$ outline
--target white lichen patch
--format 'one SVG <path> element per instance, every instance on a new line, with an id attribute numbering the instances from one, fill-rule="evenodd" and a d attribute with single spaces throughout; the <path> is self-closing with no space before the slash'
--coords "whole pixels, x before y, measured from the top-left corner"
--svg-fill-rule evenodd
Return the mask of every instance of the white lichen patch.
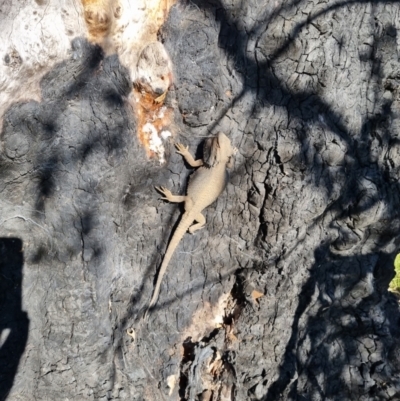
<path id="1" fill-rule="evenodd" d="M 1 27 L 0 54 L 0 126 L 6 110 L 15 102 L 32 100 L 41 101 L 41 94 L 39 83 L 43 76 L 54 67 L 56 63 L 60 62 L 68 57 L 72 38 L 85 36 L 85 26 L 83 20 L 83 11 L 80 3 L 73 0 L 64 0 L 61 8 L 59 2 L 51 1 L 41 3 L 29 0 L 14 1 L 4 2 L 0 11 Z"/>
<path id="2" fill-rule="evenodd" d="M 160 135 L 161 135 L 161 136 L 163 140 L 167 140 L 167 138 L 172 136 L 171 132 L 167 130 L 163 130 Z"/>
<path id="3" fill-rule="evenodd" d="M 138 60 L 138 56 L 141 50 L 149 43 L 157 40 L 157 32 L 163 23 L 170 8 L 175 2 L 175 0 L 119 0 L 121 8 L 121 16 L 116 22 L 114 42 L 122 64 L 128 67 L 132 75 Z"/>
<path id="4" fill-rule="evenodd" d="M 92 43 L 100 44 L 106 55 L 117 54 L 120 62 L 129 72 L 132 83 L 137 76 L 139 55 L 147 48 L 151 50 L 155 60 L 164 60 L 165 68 L 143 69 L 146 63 L 142 62 L 140 71 L 144 74 L 144 82 L 156 92 L 149 110 L 148 99 L 144 104 L 136 97 L 135 111 L 140 119 L 139 128 L 149 123 L 154 126 L 159 136 L 164 128 L 168 126 L 170 116 L 163 104 L 169 85 L 172 81 L 172 68 L 167 54 L 162 44 L 157 42 L 157 34 L 175 0 L 64 0 L 61 5 L 53 0 L 39 1 L 22 0 L 14 2 L 4 2 L 0 10 L 0 16 L 2 23 L 2 39 L 0 43 L 0 128 L 6 111 L 16 102 L 42 101 L 40 83 L 44 75 L 51 71 L 56 65 L 71 57 L 71 40 L 84 37 Z M 156 154 L 164 162 L 164 149 L 160 139 L 156 137 L 154 130 L 149 130 L 150 140 L 143 142 L 139 132 L 139 139 L 150 156 Z"/>
<path id="5" fill-rule="evenodd" d="M 150 123 L 146 123 L 143 127 L 142 129 L 144 133 L 149 135 L 149 150 L 155 154 L 156 154 L 159 160 L 160 164 L 163 164 L 165 162 L 164 153 L 165 155 L 165 150 L 162 139 L 159 136 L 157 130 L 154 125 Z"/>
<path id="6" fill-rule="evenodd" d="M 140 53 L 145 46 L 152 42 L 157 42 L 157 33 L 159 29 L 164 22 L 170 8 L 175 2 L 175 0 L 81 0 L 84 6 L 85 12 L 85 20 L 87 27 L 87 37 L 91 42 L 99 44 L 107 54 L 112 54 L 117 53 L 122 64 L 129 70 L 132 81 L 134 80 L 136 67 Z"/>

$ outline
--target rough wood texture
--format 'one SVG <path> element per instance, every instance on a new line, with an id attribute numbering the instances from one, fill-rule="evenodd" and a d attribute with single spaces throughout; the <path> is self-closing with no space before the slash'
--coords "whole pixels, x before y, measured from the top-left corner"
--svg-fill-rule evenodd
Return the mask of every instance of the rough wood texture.
<path id="1" fill-rule="evenodd" d="M 207 228 L 195 235 L 184 237 L 163 280 L 160 297 L 147 322 L 139 319 L 151 295 L 155 276 L 173 228 L 181 211 L 159 200 L 154 185 L 183 189 L 190 170 L 182 165 L 170 142 L 167 165 L 148 159 L 136 137 L 135 117 L 127 99 L 131 90 L 129 74 L 116 55 L 106 56 L 83 38 L 72 39 L 71 52 L 40 80 L 41 99 L 11 104 L 3 116 L 0 191 L 0 400 L 238 400 L 396 400 L 400 393 L 400 315 L 397 300 L 387 290 L 399 244 L 400 179 L 399 3 L 354 1 L 196 1 L 176 3 L 159 33 L 174 66 L 174 85 L 165 101 L 175 108 L 176 140 L 197 148 L 208 134 L 224 131 L 239 150 L 228 189 L 206 210 Z"/>

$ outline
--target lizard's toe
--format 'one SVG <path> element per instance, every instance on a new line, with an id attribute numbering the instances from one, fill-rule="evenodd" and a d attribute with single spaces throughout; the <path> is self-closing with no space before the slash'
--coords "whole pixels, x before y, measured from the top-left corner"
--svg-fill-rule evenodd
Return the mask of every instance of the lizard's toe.
<path id="1" fill-rule="evenodd" d="M 188 150 L 188 146 L 185 147 L 183 144 L 179 143 L 177 144 L 175 144 L 176 150 L 177 148 L 177 153 L 182 154 L 187 152 Z"/>
<path id="2" fill-rule="evenodd" d="M 160 192 L 163 195 L 165 195 L 159 199 L 163 200 L 169 200 L 168 197 L 169 194 L 167 194 L 171 192 L 170 191 L 164 187 L 155 187 L 159 193 Z"/>

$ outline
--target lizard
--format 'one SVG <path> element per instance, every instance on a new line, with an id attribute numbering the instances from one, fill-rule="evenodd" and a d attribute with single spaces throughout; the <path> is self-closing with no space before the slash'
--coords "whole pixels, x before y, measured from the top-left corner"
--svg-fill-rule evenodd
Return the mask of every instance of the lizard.
<path id="1" fill-rule="evenodd" d="M 203 159 L 195 160 L 191 154 L 188 147 L 181 144 L 176 144 L 177 153 L 181 154 L 190 166 L 198 168 L 190 177 L 186 196 L 181 196 L 173 195 L 170 190 L 164 187 L 155 187 L 155 189 L 165 196 L 161 199 L 174 203 L 184 202 L 184 207 L 185 211 L 169 243 L 160 268 L 152 297 L 145 315 L 153 308 L 157 301 L 159 294 L 162 280 L 172 256 L 177 247 L 187 230 L 192 234 L 205 226 L 206 220 L 202 212 L 206 207 L 212 204 L 225 189 L 228 179 L 228 173 L 227 168 L 233 168 L 233 157 L 236 153 L 237 149 L 231 145 L 229 138 L 223 133 L 219 132 L 216 136 L 207 140 L 204 147 L 204 155 Z"/>

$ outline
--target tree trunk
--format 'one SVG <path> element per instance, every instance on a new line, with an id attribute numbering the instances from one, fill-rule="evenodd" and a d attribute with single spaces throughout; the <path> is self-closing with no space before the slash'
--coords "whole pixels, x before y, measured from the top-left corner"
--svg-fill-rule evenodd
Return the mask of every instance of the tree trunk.
<path id="1" fill-rule="evenodd" d="M 186 400 L 190 401 L 295 400 L 400 400 L 400 313 L 397 299 L 388 290 L 400 238 L 400 130 L 399 3 L 380 1 L 179 1 L 175 4 L 162 0 L 152 9 L 149 2 L 94 0 L 38 1 L 2 2 L 1 86 L 0 231 L 0 400 Z M 200 158 L 204 139 L 222 130 L 239 150 L 226 189 L 216 202 L 205 210 L 206 228 L 183 237 L 168 267 L 156 306 L 144 317 L 167 245 L 184 209 L 162 200 L 153 187 L 165 186 L 175 194 L 184 194 L 191 169 L 175 151 L 174 143 L 184 143 Z M 144 89 L 136 83 L 135 68 L 143 47 L 157 39 L 163 44 L 172 67 L 171 86 L 157 101 L 142 104 Z M 163 11 L 163 21 L 154 17 L 153 10 Z M 93 3 L 102 11 L 93 15 Z"/>

